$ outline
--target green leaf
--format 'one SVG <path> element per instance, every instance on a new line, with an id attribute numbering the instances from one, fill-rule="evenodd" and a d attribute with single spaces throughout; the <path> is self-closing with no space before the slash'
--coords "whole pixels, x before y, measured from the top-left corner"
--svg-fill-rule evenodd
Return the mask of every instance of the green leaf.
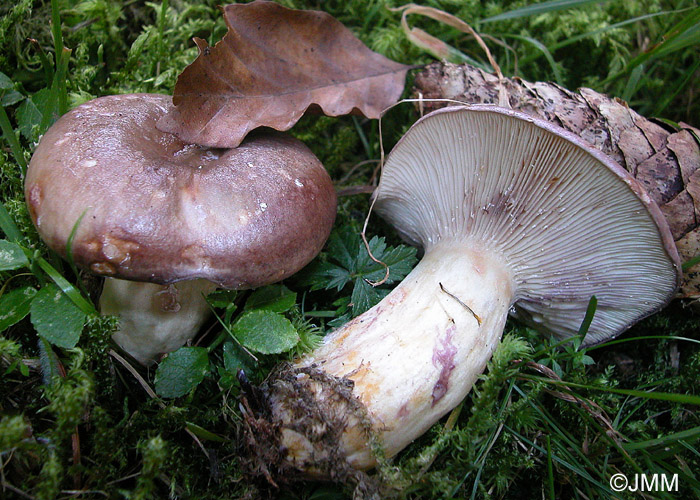
<path id="1" fill-rule="evenodd" d="M 228 371 L 222 366 L 216 366 L 216 369 L 219 376 L 219 379 L 217 383 L 222 389 L 227 390 L 233 388 L 235 385 L 238 378 Z"/>
<path id="2" fill-rule="evenodd" d="M 0 100 L 0 105 L 6 107 L 11 106 L 21 101 L 26 98 L 21 93 L 15 90 L 11 90 L 4 94 Z"/>
<path id="3" fill-rule="evenodd" d="M 239 370 L 250 371 L 254 368 L 252 359 L 242 348 L 233 342 L 228 341 L 223 344 L 223 358 L 226 371 L 234 375 L 238 373 Z"/>
<path id="4" fill-rule="evenodd" d="M 78 341 L 87 315 L 82 311 L 56 286 L 52 284 L 48 284 L 37 293 L 30 307 L 31 314 L 30 318 L 32 323 L 40 336 L 56 346 L 66 348 L 74 348 Z"/>
<path id="5" fill-rule="evenodd" d="M 305 271 L 306 276 L 302 280 L 302 284 L 310 286 L 312 290 L 317 290 L 324 289 L 329 290 L 334 288 L 338 291 L 342 290 L 352 279 L 350 272 L 330 262 L 323 262 L 317 261 L 309 266 Z"/>
<path id="6" fill-rule="evenodd" d="M 0 332 L 20 321 L 29 314 L 31 303 L 37 292 L 36 289 L 30 286 L 16 289 L 4 294 L 0 298 Z"/>
<path id="7" fill-rule="evenodd" d="M 34 141 L 38 139 L 39 135 L 45 132 L 41 124 L 47 120 L 45 117 L 52 115 L 55 111 L 55 103 L 51 101 L 51 93 L 49 89 L 45 88 L 40 90 L 24 101 L 17 109 L 16 115 L 18 128 L 23 137 L 30 141 Z"/>
<path id="8" fill-rule="evenodd" d="M 358 278 L 355 282 L 351 298 L 352 308 L 352 316 L 354 317 L 366 311 L 375 305 L 389 293 L 389 290 L 375 287 L 372 286 L 363 279 Z"/>
<path id="9" fill-rule="evenodd" d="M 208 294 L 206 298 L 208 302 L 212 307 L 221 308 L 225 308 L 229 306 L 235 299 L 237 295 L 237 290 L 218 290 Z"/>
<path id="10" fill-rule="evenodd" d="M 19 362 L 18 365 L 20 373 L 25 377 L 28 377 L 29 375 L 29 367 L 22 362 Z"/>
<path id="11" fill-rule="evenodd" d="M 355 258 L 357 251 L 357 245 L 361 240 L 358 234 L 353 228 L 346 226 L 332 233 L 327 244 L 327 253 L 342 267 L 351 271 L 355 271 Z"/>
<path id="12" fill-rule="evenodd" d="M 194 423 L 190 422 L 186 422 L 186 427 L 194 434 L 201 439 L 203 439 L 218 442 L 226 442 L 226 439 Z"/>
<path id="13" fill-rule="evenodd" d="M 368 243 L 373 256 L 388 267 L 389 273 L 387 277 L 386 267 L 370 257 L 359 233 L 348 226 L 332 233 L 325 252 L 328 256 L 328 262 L 318 261 L 307 268 L 302 279 L 303 284 L 311 286 L 312 290 L 333 289 L 340 291 L 349 283 L 353 282 L 352 301 L 352 315 L 356 316 L 373 306 L 387 294 L 386 289 L 373 287 L 366 281 L 391 284 L 404 278 L 411 270 L 416 262 L 416 248 L 401 245 L 394 247 L 387 246 L 384 238 L 375 236 Z"/>
<path id="14" fill-rule="evenodd" d="M 29 265 L 29 262 L 24 252 L 20 246 L 6 240 L 0 240 L 0 271 L 12 270 Z"/>
<path id="15" fill-rule="evenodd" d="M 22 235 L 6 208 L 1 202 L 0 204 L 0 228 L 10 241 L 16 242 L 21 240 Z"/>
<path id="16" fill-rule="evenodd" d="M 4 107 L 11 106 L 24 99 L 23 95 L 15 89 L 15 84 L 8 76 L 1 72 L 0 73 L 0 105 Z"/>
<path id="17" fill-rule="evenodd" d="M 1 72 L 0 73 L 0 90 L 4 91 L 7 90 L 14 89 L 14 84 L 10 78 L 5 74 Z"/>
<path id="18" fill-rule="evenodd" d="M 351 301 L 351 297 L 341 297 L 332 303 L 336 307 L 335 314 L 336 317 L 328 322 L 328 326 L 332 328 L 337 328 L 341 326 L 353 318 L 352 311 Z"/>
<path id="19" fill-rule="evenodd" d="M 377 278 L 379 279 L 383 278 L 386 274 L 384 266 L 373 260 L 364 245 L 361 241 L 356 253 L 354 269 L 357 272 L 363 272 L 363 277 L 367 277 L 366 274 L 379 272 L 382 275 Z M 383 261 L 387 246 L 384 238 L 374 236 L 369 240 L 368 245 L 373 256 L 377 259 Z"/>
<path id="20" fill-rule="evenodd" d="M 416 249 L 412 247 L 402 245 L 395 247 L 387 247 L 383 238 L 375 237 L 370 240 L 369 245 L 373 255 L 389 267 L 389 275 L 385 284 L 391 284 L 404 278 L 412 269 L 416 262 Z M 358 255 L 358 270 L 362 277 L 371 281 L 378 281 L 384 278 L 386 274 L 384 266 L 372 260 L 369 256 L 363 244 Z"/>
<path id="21" fill-rule="evenodd" d="M 246 301 L 245 309 L 250 310 L 256 309 L 274 311 L 272 312 L 282 313 L 291 309 L 296 303 L 297 293 L 293 292 L 283 285 L 279 284 L 274 284 L 260 288 L 254 291 Z"/>
<path id="22" fill-rule="evenodd" d="M 51 386 L 60 378 L 60 374 L 58 358 L 53 350 L 50 343 L 44 337 L 39 337 L 38 341 L 39 353 L 39 359 L 43 382 L 47 386 Z"/>
<path id="23" fill-rule="evenodd" d="M 158 366 L 155 376 L 155 387 L 156 393 L 163 397 L 172 398 L 183 396 L 201 383 L 208 371 L 209 363 L 206 347 L 182 347 L 167 356 Z"/>
<path id="24" fill-rule="evenodd" d="M 295 346 L 299 341 L 299 336 L 294 326 L 287 318 L 273 311 L 261 310 L 254 310 L 242 314 L 233 326 L 232 333 L 245 347 L 253 351 L 265 354 L 277 354 L 287 351 Z"/>
<path id="25" fill-rule="evenodd" d="M 237 306 L 234 301 L 237 295 L 237 290 L 217 290 L 207 295 L 206 299 L 211 307 L 221 308 L 225 309 L 223 320 L 223 325 L 226 326 L 230 324 L 233 315 L 237 308 Z"/>

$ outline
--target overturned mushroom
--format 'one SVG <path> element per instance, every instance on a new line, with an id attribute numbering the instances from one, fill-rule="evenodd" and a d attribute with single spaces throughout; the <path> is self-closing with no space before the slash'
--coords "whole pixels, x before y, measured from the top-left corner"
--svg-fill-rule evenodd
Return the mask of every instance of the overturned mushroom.
<path id="1" fill-rule="evenodd" d="M 315 156 L 302 143 L 286 135 L 272 131 L 253 134 L 236 149 L 213 149 L 187 144 L 155 127 L 155 122 L 172 107 L 170 96 L 140 94 L 103 97 L 83 104 L 60 118 L 41 140 L 29 165 L 25 187 L 26 200 L 37 229 L 46 243 L 65 258 L 70 232 L 76 227 L 70 250 L 76 264 L 107 278 L 100 302 L 102 313 L 121 315 L 120 328 L 113 339 L 142 364 L 151 361 L 156 354 L 176 349 L 193 336 L 205 320 L 209 309 L 203 297 L 217 286 L 236 289 L 251 288 L 278 281 L 296 272 L 317 254 L 329 234 L 335 215 L 335 193 L 328 174 Z"/>
<path id="2" fill-rule="evenodd" d="M 381 445 L 387 457 L 398 452 L 464 399 L 498 343 L 509 312 L 543 331 L 564 339 L 576 335 L 592 296 L 596 296 L 598 307 L 583 344 L 589 345 L 613 337 L 669 302 L 679 283 L 679 262 L 670 232 L 656 205 L 622 168 L 569 133 L 546 122 L 513 111 L 492 107 L 451 107 L 424 116 L 407 132 L 388 157 L 376 195 L 376 209 L 409 242 L 425 249 L 421 262 L 381 303 L 327 336 L 321 348 L 279 371 L 261 388 L 268 406 L 257 415 L 247 414 L 250 427 L 273 427 L 285 452 L 279 463 L 265 465 L 268 470 L 295 468 L 309 474 L 337 477 L 343 462 L 361 470 L 376 464 L 369 445 L 370 438 Z"/>

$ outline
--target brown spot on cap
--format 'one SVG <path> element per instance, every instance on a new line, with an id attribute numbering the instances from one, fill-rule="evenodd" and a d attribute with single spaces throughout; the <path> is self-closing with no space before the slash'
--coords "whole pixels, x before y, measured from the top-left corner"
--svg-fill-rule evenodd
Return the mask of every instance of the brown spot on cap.
<path id="1" fill-rule="evenodd" d="M 109 276 L 111 277 L 116 275 L 116 270 L 114 266 L 108 262 L 93 262 L 88 268 L 93 272 L 105 276 Z"/>

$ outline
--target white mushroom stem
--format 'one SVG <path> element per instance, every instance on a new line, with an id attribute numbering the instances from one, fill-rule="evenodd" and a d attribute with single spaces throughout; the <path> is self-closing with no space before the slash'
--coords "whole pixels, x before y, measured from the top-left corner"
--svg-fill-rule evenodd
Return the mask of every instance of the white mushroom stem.
<path id="1" fill-rule="evenodd" d="M 211 313 L 204 296 L 216 289 L 216 284 L 204 279 L 188 280 L 169 285 L 164 285 L 107 278 L 100 299 L 100 310 L 103 315 L 119 315 L 119 329 L 112 337 L 122 349 L 144 365 L 152 363 L 158 354 L 174 351 L 193 338 Z"/>
<path id="2" fill-rule="evenodd" d="M 296 381 L 318 399 L 318 405 L 329 415 L 342 414 L 343 409 L 336 405 L 338 398 L 334 391 L 316 386 L 321 383 L 303 370 L 314 367 L 331 376 L 353 380 L 352 394 L 364 405 L 372 429 L 367 429 L 367 419 L 357 414 L 339 415 L 338 421 L 348 422 L 342 433 L 340 447 L 353 468 L 366 469 L 377 464 L 368 444 L 368 435 L 377 436 L 386 456 L 392 456 L 424 432 L 465 397 L 490 358 L 501 336 L 509 309 L 514 300 L 515 284 L 507 265 L 499 255 L 475 243 L 442 241 L 428 250 L 416 268 L 379 304 L 328 336 L 321 348 L 300 360 L 294 366 Z M 308 473 L 323 473 L 316 465 L 329 452 L 312 444 L 317 438 L 301 435 L 293 393 L 276 391 L 273 381 L 270 398 L 272 412 L 281 428 L 282 444 L 287 450 L 287 462 Z"/>

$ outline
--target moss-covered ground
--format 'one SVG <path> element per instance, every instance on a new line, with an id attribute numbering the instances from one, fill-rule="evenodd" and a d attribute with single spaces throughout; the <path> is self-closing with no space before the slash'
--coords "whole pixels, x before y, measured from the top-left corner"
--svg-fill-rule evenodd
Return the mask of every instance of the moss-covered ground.
<path id="1" fill-rule="evenodd" d="M 337 499 L 352 496 L 352 486 L 303 481 L 276 489 L 246 474 L 235 371 L 243 365 L 251 381 L 261 381 L 276 362 L 314 345 L 321 334 L 354 313 L 349 303 L 361 296 L 369 304 L 384 293 L 362 289 L 362 277 L 377 271 L 366 264 L 349 273 L 346 285 L 326 292 L 322 275 L 311 268 L 272 291 L 285 303 L 281 313 L 294 325 L 302 340 L 292 351 L 278 356 L 260 356 L 256 363 L 234 352 L 219 323 L 212 323 L 196 344 L 207 349 L 204 378 L 178 398 L 161 398 L 154 391 L 156 369 L 133 368 L 117 357 L 110 339 L 116 320 L 95 315 L 91 304 L 100 280 L 75 272 L 40 243 L 24 203 L 21 175 L 41 134 L 61 113 L 96 96 L 131 92 L 171 93 L 179 72 L 196 57 L 193 35 L 215 44 L 226 31 L 216 0 L 147 2 L 128 0 L 18 0 L 0 4 L 0 90 L 2 101 L 0 153 L 0 228 L 9 244 L 25 253 L 0 273 L 0 498 L 182 498 L 203 499 L 242 498 Z M 512 322 L 486 374 L 462 405 L 392 461 L 385 461 L 375 473 L 384 498 L 700 498 L 700 305 L 680 300 L 631 329 L 615 342 L 583 351 L 570 344 L 557 347 L 525 327 Z M 555 81 L 568 88 L 585 86 L 623 98 L 642 114 L 699 125 L 700 7 L 690 0 L 566 1 L 535 2 L 527 1 L 436 0 L 421 2 L 463 18 L 482 34 L 506 76 Z M 307 117 L 292 130 L 321 158 L 339 188 L 368 185 L 380 153 L 377 122 L 363 119 Z M 434 58 L 406 40 L 399 14 L 388 9 L 402 4 L 393 0 L 282 1 L 286 6 L 326 10 L 352 29 L 368 46 L 400 62 L 420 66 Z M 33 295 L 55 283 L 70 297 L 52 312 L 58 317 L 79 309 L 84 325 L 73 348 L 60 347 L 37 334 L 35 311 L 44 307 Z M 342 246 L 360 251 L 359 233 L 369 204 L 366 194 L 341 196 L 334 240 L 317 259 L 334 263 L 333 249 Z M 411 20 L 455 48 L 459 59 L 485 64 L 485 56 L 474 40 L 438 22 L 417 18 Z M 617 473 L 675 478 L 678 492 L 612 492 L 609 480 Z M 382 126 L 388 148 L 417 117 L 408 103 L 389 113 Z M 236 321 L 252 292 L 221 293 L 212 301 L 225 325 Z M 401 265 L 411 266 L 413 254 L 386 225 L 373 218 L 368 230 L 399 249 Z"/>

